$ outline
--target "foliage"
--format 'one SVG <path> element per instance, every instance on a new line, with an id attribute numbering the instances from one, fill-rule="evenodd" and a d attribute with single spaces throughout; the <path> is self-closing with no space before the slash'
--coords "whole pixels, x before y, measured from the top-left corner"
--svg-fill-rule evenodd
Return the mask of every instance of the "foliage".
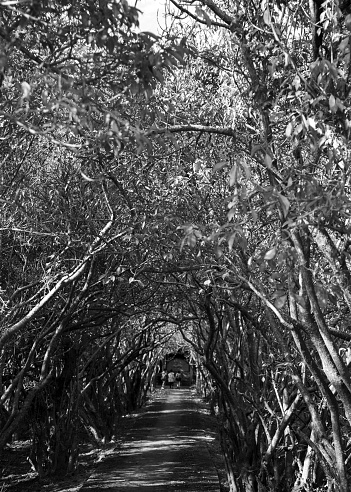
<path id="1" fill-rule="evenodd" d="M 83 429 L 99 441 L 111 438 L 117 423 L 113 415 L 121 415 L 144 403 L 158 361 L 159 343 L 168 341 L 169 335 L 159 331 L 164 323 L 153 315 L 154 306 L 148 284 L 135 279 L 144 254 L 138 238 L 144 218 L 139 213 L 143 205 L 128 188 L 133 185 L 131 161 L 118 158 L 123 147 L 134 157 L 148 144 L 141 132 L 135 115 L 150 97 L 163 68 L 168 69 L 181 62 L 184 48 L 171 40 L 164 44 L 157 37 L 137 32 L 137 10 L 124 2 L 49 2 L 1 3 L 1 84 L 2 96 L 0 112 L 2 168 L 1 193 L 1 336 L 1 448 L 16 431 L 31 436 L 33 442 L 30 459 L 40 475 L 72 472 L 78 463 L 78 433 Z M 124 180 L 125 165 L 130 167 L 131 174 Z"/>
<path id="2" fill-rule="evenodd" d="M 218 418 L 231 491 L 323 489 L 347 492 L 350 483 L 349 434 L 351 422 L 351 391 L 349 374 L 350 268 L 349 243 L 350 15 L 346 1 L 309 2 L 200 0 L 196 2 L 171 0 L 175 21 L 162 38 L 137 31 L 138 11 L 124 2 L 1 2 L 1 100 L 0 115 L 2 168 L 1 191 L 1 414 L 1 447 L 17 432 L 29 433 L 33 441 L 31 460 L 40 474 L 74 470 L 77 463 L 77 428 L 82 429 L 98 441 L 110 439 L 116 430 L 115 414 L 120 415 L 143 403 L 161 357 L 182 339 L 194 350 L 204 377 L 203 386 Z"/>
<path id="3" fill-rule="evenodd" d="M 192 224 L 190 245 L 197 249 L 203 240 L 212 240 L 219 264 L 205 283 L 210 290 L 204 306 L 210 330 L 198 348 L 224 402 L 221 412 L 228 428 L 224 441 L 228 457 L 228 468 L 232 490 L 254 490 L 258 487 L 282 487 L 283 480 L 287 490 L 322 486 L 324 480 L 335 490 L 348 490 L 348 453 L 346 445 L 350 400 L 347 350 L 349 310 L 348 206 L 350 202 L 348 186 L 348 135 L 349 13 L 346 6 L 332 2 L 289 3 L 264 1 L 260 5 L 206 1 L 193 8 L 189 2 L 171 2 L 219 40 L 221 57 L 212 63 L 220 73 L 212 87 L 216 94 L 215 108 L 220 100 L 219 86 L 228 70 L 238 90 L 237 117 L 233 123 L 233 146 L 222 160 L 207 156 L 207 166 L 219 171 L 228 167 L 230 192 L 227 219 L 212 225 L 212 234 L 198 234 L 198 223 Z M 262 335 L 268 346 L 256 368 L 267 389 L 273 388 L 274 403 L 270 401 L 270 396 L 253 380 L 240 352 L 236 348 L 234 359 L 242 371 L 238 380 L 242 379 L 246 389 L 242 400 L 243 391 L 223 377 L 232 359 L 223 360 L 227 351 L 221 344 L 223 326 L 234 323 L 237 313 L 244 317 L 241 330 L 246 333 L 254 328 L 259 341 Z M 238 410 L 249 403 L 250 425 L 255 431 L 251 440 L 246 415 L 238 416 Z M 311 430 L 295 420 L 301 412 L 309 414 Z M 276 427 L 272 429 L 264 414 L 268 407 L 277 420 Z M 272 367 L 269 354 L 275 352 L 275 366 L 268 378 L 264 367 Z M 252 398 L 258 390 L 263 396 L 264 408 Z M 286 366 L 282 387 L 279 392 L 281 365 Z M 241 450 L 243 454 L 247 474 L 242 474 Z M 318 460 L 323 472 L 313 476 Z M 231 310 L 230 320 L 224 321 L 222 313 Z M 244 450 L 257 447 L 254 457 Z M 320 459 L 310 457 L 313 449 Z M 188 132 L 190 128 L 183 124 L 183 131 Z M 229 333 L 236 333 L 233 325 Z"/>

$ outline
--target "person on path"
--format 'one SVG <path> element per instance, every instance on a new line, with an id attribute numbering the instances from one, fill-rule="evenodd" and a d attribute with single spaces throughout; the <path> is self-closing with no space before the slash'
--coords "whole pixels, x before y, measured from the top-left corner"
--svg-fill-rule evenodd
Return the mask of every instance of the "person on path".
<path id="1" fill-rule="evenodd" d="M 180 371 L 178 371 L 175 376 L 176 382 L 176 388 L 180 388 L 181 379 L 181 375 Z"/>
<path id="2" fill-rule="evenodd" d="M 171 370 L 168 374 L 168 378 L 169 388 L 172 389 L 174 384 L 175 378 L 174 372 Z"/>
<path id="3" fill-rule="evenodd" d="M 167 379 L 167 371 L 165 370 L 163 370 L 161 374 L 161 378 L 162 384 L 161 389 L 164 389 L 165 388 L 165 384 Z"/>

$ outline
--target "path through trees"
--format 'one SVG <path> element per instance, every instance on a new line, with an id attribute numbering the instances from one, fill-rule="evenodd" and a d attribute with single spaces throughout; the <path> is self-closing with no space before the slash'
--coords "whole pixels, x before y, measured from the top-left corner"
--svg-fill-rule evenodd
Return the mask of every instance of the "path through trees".
<path id="1" fill-rule="evenodd" d="M 114 490 L 119 489 L 127 492 L 160 491 L 168 490 L 194 492 L 208 491 L 213 492 L 219 492 L 219 481 L 216 469 L 207 447 L 207 442 L 213 438 L 204 425 L 206 422 L 199 411 L 188 388 L 164 390 L 157 399 L 147 406 L 146 411 L 138 417 L 121 449 L 118 449 L 104 460 L 81 490 L 83 492 L 97 492 L 101 490 Z"/>
<path id="2" fill-rule="evenodd" d="M 138 9 L 124 0 L 76 1 L 0 0 L 0 316 L 0 452 L 15 439 L 31 440 L 30 462 L 41 477 L 74 472 L 79 461 L 79 442 L 82 435 L 99 443 L 111 440 L 121 416 L 142 405 L 166 354 L 185 349 L 197 366 L 198 385 L 221 422 L 221 438 L 231 492 L 284 491 L 348 491 L 351 486 L 351 432 L 350 326 L 351 316 L 350 209 L 350 48 L 351 12 L 348 1 L 282 1 L 170 0 L 167 28 L 161 37 L 138 32 Z"/>

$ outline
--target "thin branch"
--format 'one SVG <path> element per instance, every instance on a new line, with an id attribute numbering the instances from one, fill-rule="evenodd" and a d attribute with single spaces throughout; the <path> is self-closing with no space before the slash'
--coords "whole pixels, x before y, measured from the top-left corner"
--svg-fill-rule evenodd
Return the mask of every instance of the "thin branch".
<path id="1" fill-rule="evenodd" d="M 187 9 L 174 0 L 171 0 L 171 3 L 179 10 L 183 13 L 195 20 L 197 22 L 201 24 L 206 25 L 208 26 L 208 22 L 206 20 L 202 19 L 198 16 L 197 15 L 192 13 Z M 223 23 L 218 22 L 211 19 L 210 18 L 211 24 L 211 26 L 221 27 L 226 28 L 228 28 L 228 25 Z"/>
<path id="2" fill-rule="evenodd" d="M 214 126 L 196 125 L 174 125 L 176 126 L 171 126 L 163 128 L 153 128 L 146 132 L 146 136 L 161 134 L 171 133 L 192 132 L 197 132 L 212 133 L 224 135 L 231 137 L 236 137 L 236 133 L 234 129 L 229 127 L 226 128 Z"/>

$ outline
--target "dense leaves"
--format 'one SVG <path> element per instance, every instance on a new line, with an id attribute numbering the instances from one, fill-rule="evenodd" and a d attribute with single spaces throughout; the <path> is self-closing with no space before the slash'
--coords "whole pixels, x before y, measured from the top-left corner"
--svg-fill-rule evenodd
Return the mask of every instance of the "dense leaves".
<path id="1" fill-rule="evenodd" d="M 349 373 L 350 311 L 351 305 L 349 152 L 350 114 L 350 12 L 347 2 L 228 2 L 219 0 L 171 1 L 170 16 L 174 20 L 162 37 L 138 32 L 138 10 L 124 2 L 1 2 L 0 55 L 1 91 L 1 269 L 1 447 L 18 431 L 32 438 L 31 460 L 40 475 L 74 469 L 77 463 L 77 428 L 99 442 L 112 438 L 120 415 L 142 404 L 163 355 L 186 343 L 198 361 L 198 386 L 206 393 L 221 423 L 220 430 L 230 491 L 298 490 L 331 490 L 347 492 L 350 482 L 351 387 Z"/>

